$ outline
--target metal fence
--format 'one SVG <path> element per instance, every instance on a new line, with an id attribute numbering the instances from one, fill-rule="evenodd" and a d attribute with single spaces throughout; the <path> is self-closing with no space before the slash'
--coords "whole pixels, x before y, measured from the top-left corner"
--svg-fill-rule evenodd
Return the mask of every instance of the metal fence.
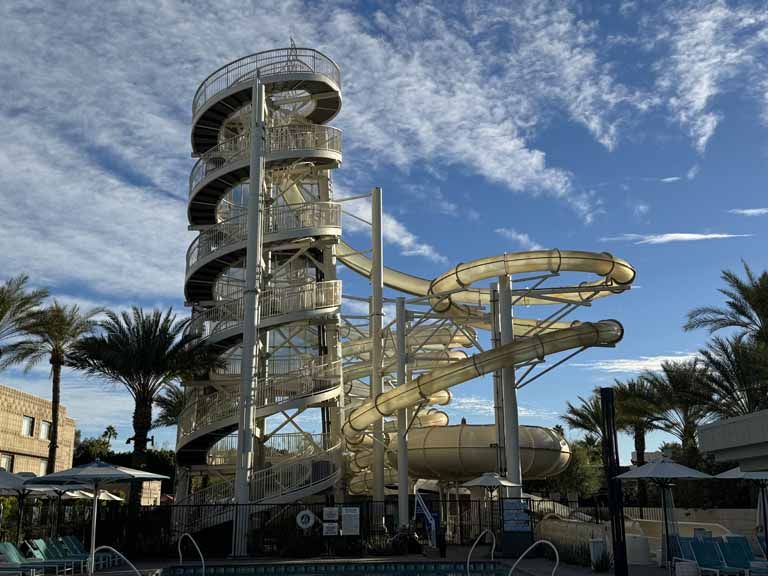
<path id="1" fill-rule="evenodd" d="M 248 543 L 249 555 L 256 557 L 309 557 L 324 554 L 337 555 L 389 555 L 405 553 L 404 542 L 400 537 L 397 501 L 393 498 L 381 503 L 359 498 L 335 506 L 329 496 L 326 502 L 282 504 L 252 504 L 241 506 L 232 503 L 229 493 L 216 503 L 197 502 L 132 509 L 122 502 L 104 502 L 99 506 L 98 544 L 106 544 L 140 557 L 173 557 L 176 553 L 176 542 L 183 531 L 191 530 L 206 557 L 224 557 L 230 553 L 232 521 L 237 515 L 245 514 L 249 528 Z M 504 527 L 503 503 L 494 500 L 438 499 L 424 495 L 429 512 L 437 519 L 440 534 L 447 545 L 471 545 L 484 530 L 489 529 L 499 537 Z M 26 503 L 20 539 L 61 535 L 74 535 L 88 542 L 91 510 L 89 501 L 32 500 Z M 608 508 L 598 502 L 573 502 L 524 499 L 524 509 L 529 510 L 530 527 L 533 532 L 539 522 L 551 515 L 598 523 L 608 520 Z M 0 512 L 0 539 L 15 541 L 18 515 L 16 498 L 2 498 Z M 423 544 L 430 540 L 429 520 L 421 513 L 414 515 L 415 504 L 411 498 L 408 521 L 417 541 Z M 627 517 L 657 519 L 659 512 L 657 508 L 626 507 Z M 309 525 L 300 526 L 296 516 L 310 512 L 313 520 Z M 345 525 L 344 512 L 356 510 L 352 524 Z M 327 508 L 336 508 L 337 518 L 327 518 Z"/>

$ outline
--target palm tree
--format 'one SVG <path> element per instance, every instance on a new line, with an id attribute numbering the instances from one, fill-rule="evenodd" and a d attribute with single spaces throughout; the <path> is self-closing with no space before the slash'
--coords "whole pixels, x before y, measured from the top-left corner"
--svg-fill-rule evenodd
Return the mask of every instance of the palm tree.
<path id="1" fill-rule="evenodd" d="M 100 323 L 101 333 L 81 340 L 71 358 L 71 365 L 94 377 L 101 377 L 125 387 L 134 399 L 135 404 L 133 417 L 134 443 L 132 462 L 135 467 L 141 468 L 145 466 L 148 433 L 152 426 L 152 407 L 163 389 L 189 375 L 202 373 L 217 364 L 213 356 L 197 339 L 196 335 L 184 332 L 189 320 L 178 320 L 170 307 L 164 314 L 159 308 L 147 313 L 135 305 L 130 312 L 107 312 L 107 319 Z"/>
<path id="2" fill-rule="evenodd" d="M 622 431 L 633 436 L 636 466 L 641 466 L 645 464 L 646 436 L 649 432 L 659 427 L 659 413 L 661 409 L 659 400 L 650 385 L 644 379 L 631 379 L 624 382 L 616 380 L 614 388 L 616 396 L 617 420 Z M 641 481 L 638 485 L 638 499 L 641 507 L 647 506 L 647 487 L 645 482 Z"/>
<path id="3" fill-rule="evenodd" d="M 691 455 L 697 451 L 696 428 L 711 414 L 711 396 L 705 380 L 706 372 L 698 359 L 685 362 L 663 362 L 660 373 L 646 372 L 641 377 L 649 386 L 659 401 L 658 423 L 660 428 L 674 435 L 680 440 L 684 453 Z"/>
<path id="4" fill-rule="evenodd" d="M 617 419 L 620 429 L 633 437 L 637 466 L 645 464 L 644 456 L 646 448 L 646 435 L 651 431 L 658 428 L 659 422 L 659 412 L 663 410 L 656 394 L 645 379 L 631 379 L 624 382 L 616 380 L 614 387 L 616 397 L 617 413 Z"/>
<path id="5" fill-rule="evenodd" d="M 58 435 L 62 369 L 67 363 L 68 356 L 79 341 L 91 331 L 95 325 L 94 316 L 102 311 L 95 309 L 82 313 L 77 305 L 64 305 L 55 300 L 46 308 L 30 313 L 21 324 L 25 336 L 9 345 L 6 350 L 3 366 L 19 363 L 24 364 L 26 372 L 30 370 L 44 359 L 48 359 L 51 367 L 52 392 L 51 396 L 52 406 L 48 458 L 46 471 L 49 475 L 55 471 L 58 445 Z"/>
<path id="6" fill-rule="evenodd" d="M 572 429 L 584 432 L 588 435 L 601 439 L 604 437 L 602 419 L 602 407 L 599 395 L 595 391 L 591 396 L 586 399 L 580 396 L 578 398 L 580 405 L 576 406 L 567 401 L 566 414 L 561 416 L 561 420 Z"/>
<path id="7" fill-rule="evenodd" d="M 713 412 L 724 418 L 743 415 L 768 408 L 768 358 L 759 343 L 742 339 L 737 336 L 726 339 L 715 337 L 705 349 L 700 351 L 707 369 L 705 379 L 709 386 L 713 401 L 711 408 Z"/>
<path id="8" fill-rule="evenodd" d="M 725 307 L 704 306 L 693 309 L 688 315 L 688 320 L 684 327 L 686 331 L 704 327 L 712 333 L 725 328 L 736 328 L 741 335 L 768 345 L 768 270 L 756 276 L 746 262 L 743 262 L 746 278 L 745 280 L 729 270 L 722 271 L 721 277 L 728 287 L 718 290 L 727 298 Z"/>
<path id="9" fill-rule="evenodd" d="M 162 394 L 158 396 L 155 402 L 156 406 L 160 409 L 160 413 L 153 423 L 153 427 L 164 427 L 175 426 L 178 424 L 179 418 L 186 405 L 188 398 L 183 388 L 175 383 L 170 383 L 165 389 Z"/>
<path id="10" fill-rule="evenodd" d="M 9 343 L 23 335 L 23 325 L 34 311 L 39 308 L 43 301 L 48 295 L 48 291 L 41 289 L 33 290 L 27 289 L 28 277 L 24 275 L 19 275 L 8 280 L 0 286 L 0 361 L 4 354 L 5 348 Z"/>
<path id="11" fill-rule="evenodd" d="M 108 444 L 111 444 L 111 441 L 117 439 L 118 434 L 114 426 L 108 425 L 102 434 L 102 438 L 104 438 Z"/>

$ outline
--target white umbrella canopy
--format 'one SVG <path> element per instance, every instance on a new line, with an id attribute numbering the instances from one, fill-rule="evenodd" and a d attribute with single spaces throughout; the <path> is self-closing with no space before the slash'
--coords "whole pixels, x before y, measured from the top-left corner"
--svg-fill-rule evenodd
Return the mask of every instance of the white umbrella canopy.
<path id="1" fill-rule="evenodd" d="M 487 488 L 510 487 L 520 487 L 522 484 L 515 483 L 505 478 L 494 472 L 488 472 L 490 473 L 485 473 L 478 477 L 462 484 L 462 487 L 483 487 Z"/>
<path id="2" fill-rule="evenodd" d="M 98 459 L 94 462 L 44 476 L 26 480 L 25 485 L 48 485 L 88 487 L 93 491 L 93 501 L 89 569 L 89 574 L 93 574 L 95 563 L 95 549 L 98 501 L 98 495 L 105 484 L 135 480 L 158 480 L 169 479 L 166 476 L 106 463 Z"/>
<path id="3" fill-rule="evenodd" d="M 703 472 L 679 464 L 669 459 L 662 458 L 656 461 L 639 466 L 615 477 L 618 479 L 624 480 L 637 479 L 648 479 L 660 481 L 679 479 L 712 479 L 713 477 Z"/>

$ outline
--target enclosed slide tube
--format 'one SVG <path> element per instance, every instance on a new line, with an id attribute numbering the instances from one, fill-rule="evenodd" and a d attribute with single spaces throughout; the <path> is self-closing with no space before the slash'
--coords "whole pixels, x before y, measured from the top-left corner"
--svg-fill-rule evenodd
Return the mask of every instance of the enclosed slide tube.
<path id="1" fill-rule="evenodd" d="M 495 424 L 481 425 L 462 424 L 447 426 L 447 417 L 443 412 L 444 420 L 439 424 L 411 429 L 408 439 L 409 474 L 416 478 L 463 482 L 477 477 L 497 466 L 496 429 Z M 559 434 L 550 428 L 522 425 L 520 429 L 521 469 L 525 479 L 542 479 L 558 474 L 567 467 L 570 459 L 570 448 Z M 372 490 L 373 478 L 370 469 L 371 453 L 352 453 L 351 469 L 356 473 L 349 483 L 350 493 L 361 494 Z M 389 443 L 388 457 L 391 468 L 385 468 L 385 483 L 389 485 L 397 484 L 397 443 Z"/>
<path id="2" fill-rule="evenodd" d="M 456 385 L 503 368 L 536 360 L 543 360 L 545 356 L 577 348 L 614 344 L 620 341 L 623 335 L 623 329 L 620 323 L 614 320 L 605 320 L 594 323 L 587 322 L 564 329 L 519 340 L 455 362 L 450 365 L 435 370 L 368 400 L 352 411 L 341 430 L 350 446 L 362 443 L 366 429 L 382 417 L 391 415 L 400 409 L 406 409 L 419 404 L 434 394 Z"/>

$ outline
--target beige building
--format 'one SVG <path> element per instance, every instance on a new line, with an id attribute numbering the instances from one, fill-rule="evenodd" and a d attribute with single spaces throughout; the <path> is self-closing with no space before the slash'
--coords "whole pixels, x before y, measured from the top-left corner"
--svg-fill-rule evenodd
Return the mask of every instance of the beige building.
<path id="1" fill-rule="evenodd" d="M 41 475 L 45 474 L 49 446 L 52 406 L 50 401 L 16 389 L 0 385 L 0 468 L 13 473 L 25 472 Z M 61 405 L 59 413 L 59 432 L 56 471 L 68 469 L 72 466 L 74 445 L 75 421 L 66 415 L 66 409 Z"/>

